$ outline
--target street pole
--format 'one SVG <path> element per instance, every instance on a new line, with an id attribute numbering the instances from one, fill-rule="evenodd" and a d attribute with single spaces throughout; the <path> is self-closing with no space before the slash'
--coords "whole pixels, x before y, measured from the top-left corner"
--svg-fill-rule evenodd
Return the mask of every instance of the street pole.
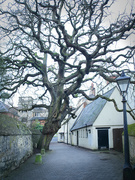
<path id="1" fill-rule="evenodd" d="M 123 70 L 121 76 L 116 79 L 117 84 L 120 90 L 121 94 L 123 98 L 122 100 L 123 104 L 123 111 L 124 127 L 124 153 L 125 161 L 123 169 L 123 180 L 135 180 L 133 176 L 133 172 L 130 162 L 129 145 L 128 131 L 127 120 L 126 103 L 127 102 L 125 96 L 127 93 L 130 82 L 130 80 L 131 78 L 125 75 L 124 71 Z"/>
<path id="2" fill-rule="evenodd" d="M 123 93 L 123 100 L 122 98 L 123 106 L 123 110 L 124 126 L 124 155 L 125 159 L 123 171 L 123 180 L 133 180 L 133 176 L 132 172 L 133 174 L 132 168 L 130 163 L 130 159 L 129 146 L 128 130 L 127 121 L 126 105 L 126 101 L 127 102 L 125 97 Z"/>

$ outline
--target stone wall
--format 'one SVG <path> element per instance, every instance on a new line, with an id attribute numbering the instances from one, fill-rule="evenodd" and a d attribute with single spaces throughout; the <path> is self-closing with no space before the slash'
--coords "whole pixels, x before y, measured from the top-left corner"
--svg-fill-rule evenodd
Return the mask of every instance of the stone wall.
<path id="1" fill-rule="evenodd" d="M 8 174 L 8 173 L 16 168 L 28 158 L 33 152 L 32 136 L 31 133 L 27 127 L 22 123 L 10 117 L 4 115 L 0 115 L 0 178 Z"/>
<path id="2" fill-rule="evenodd" d="M 135 123 L 128 125 L 128 130 L 129 144 L 130 158 L 130 160 L 133 166 L 134 165 L 135 167 Z M 122 137 L 123 143 L 123 153 L 124 151 L 124 133 Z"/>
<path id="3" fill-rule="evenodd" d="M 128 138 L 129 136 L 129 148 L 130 156 L 130 160 L 132 165 L 135 165 L 135 136 L 130 136 L 129 134 Z M 124 136 L 122 136 L 123 146 L 123 154 L 124 152 Z"/>
<path id="4" fill-rule="evenodd" d="M 129 141 L 130 153 L 131 163 L 134 164 L 135 164 L 135 136 L 129 136 Z"/>

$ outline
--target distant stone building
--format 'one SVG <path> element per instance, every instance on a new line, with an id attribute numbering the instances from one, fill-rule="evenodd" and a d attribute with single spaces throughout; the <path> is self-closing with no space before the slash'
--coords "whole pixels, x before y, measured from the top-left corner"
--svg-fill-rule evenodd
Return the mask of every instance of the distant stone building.
<path id="1" fill-rule="evenodd" d="M 32 107 L 33 103 L 33 98 L 29 96 L 27 97 L 19 97 L 18 106 L 19 114 L 20 118 L 20 122 L 21 121 L 27 125 L 28 126 L 32 125 L 31 124 L 31 121 L 30 120 L 33 116 L 33 112 L 31 111 L 26 110 L 29 109 Z"/>
<path id="2" fill-rule="evenodd" d="M 44 108 L 35 108 L 31 111 L 33 112 L 33 117 L 30 119 L 31 123 L 32 123 L 37 120 L 39 121 L 41 125 L 44 125 L 46 121 L 48 114 L 47 110 Z"/>
<path id="3" fill-rule="evenodd" d="M 26 110 L 29 109 L 32 107 L 33 103 L 33 101 L 34 101 L 32 97 L 28 96 L 29 97 L 19 97 L 18 107 L 19 111 L 20 121 L 21 121 L 27 125 L 27 126 L 31 126 L 33 122 L 37 120 L 39 121 L 41 125 L 45 125 L 44 124 L 47 118 L 48 114 L 48 113 L 47 109 L 43 108 L 35 108 L 31 110 Z"/>

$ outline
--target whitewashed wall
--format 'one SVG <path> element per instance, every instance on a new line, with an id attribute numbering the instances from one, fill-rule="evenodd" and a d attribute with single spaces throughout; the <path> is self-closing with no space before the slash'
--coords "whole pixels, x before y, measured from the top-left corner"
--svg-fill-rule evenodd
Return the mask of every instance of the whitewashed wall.
<path id="1" fill-rule="evenodd" d="M 65 140 L 64 129 L 65 131 L 65 126 L 64 125 L 62 126 L 61 127 L 58 132 L 58 142 L 64 142 Z"/>
<path id="2" fill-rule="evenodd" d="M 110 126 L 123 126 L 123 112 L 120 112 L 116 111 L 116 110 L 112 102 L 107 102 L 104 108 L 101 112 L 97 119 L 94 123 L 93 126 L 97 127 L 104 126 L 104 127 L 108 126 L 112 127 Z M 117 103 L 119 109 L 122 109 L 123 107 L 123 105 L 121 101 L 122 101 L 122 97 L 121 97 L 117 88 L 116 87 L 110 98 L 111 99 L 115 99 L 115 100 Z M 133 124 L 134 122 L 133 118 L 128 114 L 130 113 L 127 113 L 127 118 L 128 124 Z M 129 109 L 128 105 L 127 108 L 128 109 Z"/>
<path id="3" fill-rule="evenodd" d="M 64 122 L 63 123 L 64 125 L 62 125 L 58 132 L 58 142 L 64 142 L 70 144 L 72 144 L 72 135 L 71 131 L 70 131 L 77 118 L 81 112 L 84 107 L 82 106 L 84 105 L 80 105 L 80 106 L 77 111 L 75 109 L 75 114 L 77 117 L 75 119 L 71 118 L 70 121 L 68 121 L 65 125 Z M 61 135 L 59 134 L 64 133 L 64 135 L 63 139 L 61 139 Z M 65 121 L 69 118 L 67 116 Z"/>

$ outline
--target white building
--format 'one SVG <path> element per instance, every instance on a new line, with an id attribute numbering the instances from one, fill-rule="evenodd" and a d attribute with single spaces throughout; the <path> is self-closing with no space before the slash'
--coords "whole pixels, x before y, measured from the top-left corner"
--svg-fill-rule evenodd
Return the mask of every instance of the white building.
<path id="1" fill-rule="evenodd" d="M 76 118 L 74 118 L 71 116 L 66 117 L 66 119 L 63 123 L 61 127 L 58 132 L 58 142 L 64 142 L 68 144 L 72 144 L 72 135 L 70 129 L 71 131 L 71 128 L 75 122 L 78 116 L 79 116 L 81 112 L 84 107 L 84 103 L 81 104 L 75 109 L 73 113 L 75 113 L 76 117 Z"/>
<path id="2" fill-rule="evenodd" d="M 98 98 L 92 102 L 87 105 L 78 116 L 75 122 L 72 127 L 68 133 L 69 134 L 70 133 L 68 140 L 68 143 L 82 147 L 83 147 L 95 150 L 98 149 L 109 148 L 109 149 L 113 148 L 120 151 L 122 150 L 122 142 L 123 122 L 123 112 L 117 112 L 115 108 L 113 103 L 101 98 Z M 105 92 L 104 96 L 110 99 L 115 99 L 116 102 L 118 106 L 118 108 L 122 110 L 122 101 L 121 103 L 122 98 L 116 86 L 106 93 Z M 135 123 L 135 122 L 132 117 L 127 113 L 128 124 L 130 124 Z M 64 135 L 65 134 L 67 133 L 66 128 L 65 127 Z M 127 109 L 129 109 L 129 106 L 127 106 Z M 118 148 L 117 145 L 121 145 Z"/>

